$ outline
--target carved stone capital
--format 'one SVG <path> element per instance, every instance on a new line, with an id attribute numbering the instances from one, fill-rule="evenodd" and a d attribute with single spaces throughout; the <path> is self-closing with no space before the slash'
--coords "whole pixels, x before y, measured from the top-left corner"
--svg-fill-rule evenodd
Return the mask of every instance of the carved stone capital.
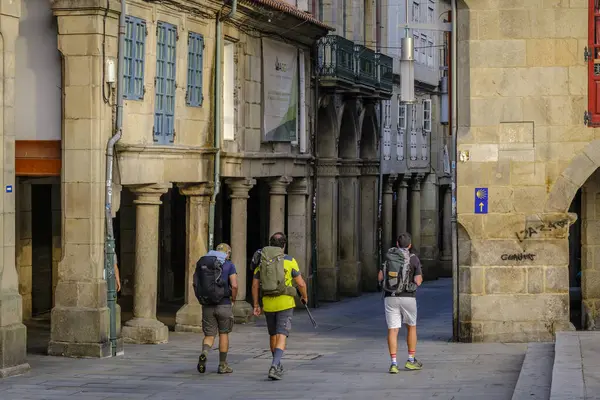
<path id="1" fill-rule="evenodd" d="M 393 194 L 394 183 L 395 183 L 398 177 L 396 174 L 392 174 L 388 176 L 387 177 L 383 190 L 385 194 Z"/>
<path id="2" fill-rule="evenodd" d="M 294 179 L 287 189 L 288 195 L 300 195 L 309 196 L 309 180 L 306 178 L 294 178 Z"/>
<path id="3" fill-rule="evenodd" d="M 316 163 L 317 176 L 324 177 L 335 177 L 339 175 L 339 171 L 338 168 L 340 163 L 338 159 L 318 159 Z"/>
<path id="4" fill-rule="evenodd" d="M 351 177 L 356 176 L 360 176 L 360 169 L 362 164 L 360 160 L 356 159 L 352 160 L 341 160 L 338 168 L 339 170 L 339 176 L 346 176 Z"/>
<path id="5" fill-rule="evenodd" d="M 408 180 L 406 175 L 399 180 L 398 185 L 399 188 L 406 189 L 408 188 Z"/>
<path id="6" fill-rule="evenodd" d="M 249 192 L 256 183 L 256 179 L 240 178 L 225 179 L 227 180 L 225 182 L 231 191 L 230 198 L 233 199 L 249 199 Z"/>
<path id="7" fill-rule="evenodd" d="M 287 189 L 288 185 L 292 182 L 292 178 L 285 176 L 280 176 L 282 177 L 273 178 L 268 181 L 270 188 L 270 195 L 287 195 Z"/>
<path id="8" fill-rule="evenodd" d="M 424 178 L 424 176 L 419 174 L 417 175 L 415 175 L 412 182 L 412 190 L 415 191 L 420 191 L 421 189 L 421 184 Z"/>
<path id="9" fill-rule="evenodd" d="M 200 183 L 181 183 L 177 184 L 178 189 L 182 195 L 192 197 L 207 196 L 211 196 L 214 191 L 214 184 L 211 182 L 202 182 Z"/>
<path id="10" fill-rule="evenodd" d="M 378 176 L 379 174 L 379 169 L 380 165 L 379 160 L 363 160 L 361 167 L 361 176 Z"/>
<path id="11" fill-rule="evenodd" d="M 167 184 L 136 185 L 128 186 L 128 187 L 137 197 L 133 202 L 134 204 L 139 205 L 158 205 L 162 204 L 160 197 L 167 192 L 172 187 L 172 183 Z"/>

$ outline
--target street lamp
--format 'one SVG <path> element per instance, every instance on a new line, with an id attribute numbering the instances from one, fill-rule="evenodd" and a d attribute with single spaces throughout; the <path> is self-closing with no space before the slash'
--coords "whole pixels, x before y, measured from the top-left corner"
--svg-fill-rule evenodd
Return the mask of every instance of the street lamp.
<path id="1" fill-rule="evenodd" d="M 403 103 L 416 103 L 414 84 L 414 42 L 413 38 L 407 35 L 401 39 L 400 73 L 400 101 Z"/>

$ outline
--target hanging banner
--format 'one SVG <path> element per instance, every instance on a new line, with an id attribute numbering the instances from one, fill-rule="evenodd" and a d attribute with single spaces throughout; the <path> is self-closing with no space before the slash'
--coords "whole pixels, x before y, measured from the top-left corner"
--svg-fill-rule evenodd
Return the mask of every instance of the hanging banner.
<path id="1" fill-rule="evenodd" d="M 263 77 L 262 87 L 263 91 L 263 141 L 272 142 L 288 142 L 297 141 L 298 123 L 298 68 L 297 64 L 298 56 L 297 48 L 287 44 L 263 38 L 262 43 L 263 65 L 262 63 Z"/>

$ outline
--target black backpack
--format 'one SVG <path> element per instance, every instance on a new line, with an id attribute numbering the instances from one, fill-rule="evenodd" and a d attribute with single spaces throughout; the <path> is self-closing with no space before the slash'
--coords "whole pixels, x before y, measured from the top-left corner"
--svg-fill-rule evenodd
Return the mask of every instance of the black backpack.
<path id="1" fill-rule="evenodd" d="M 217 257 L 213 256 L 203 256 L 197 261 L 196 268 L 194 275 L 194 288 L 195 294 L 201 305 L 217 305 L 225 298 L 231 295 L 229 292 L 229 286 L 227 281 L 228 277 L 223 277 L 223 265 Z"/>

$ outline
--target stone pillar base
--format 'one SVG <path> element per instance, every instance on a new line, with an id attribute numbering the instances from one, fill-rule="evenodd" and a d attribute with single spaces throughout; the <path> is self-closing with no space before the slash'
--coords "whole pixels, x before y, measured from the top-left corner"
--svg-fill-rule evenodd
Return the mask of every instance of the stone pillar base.
<path id="1" fill-rule="evenodd" d="M 446 256 L 442 255 L 440 259 L 439 266 L 439 272 L 440 270 L 439 277 L 442 278 L 448 278 L 452 277 L 452 257 L 450 256 Z"/>
<path id="2" fill-rule="evenodd" d="M 336 302 L 340 300 L 339 296 L 338 285 L 338 272 L 337 268 L 318 268 L 317 279 L 318 290 L 317 294 L 319 300 L 327 302 Z"/>
<path id="3" fill-rule="evenodd" d="M 168 327 L 161 322 L 155 319 L 135 318 L 126 322 L 126 323 L 122 330 L 122 335 L 126 343 L 145 344 L 159 344 L 168 342 Z"/>
<path id="4" fill-rule="evenodd" d="M 202 333 L 202 304 L 185 304 L 176 314 L 176 319 L 175 332 L 187 332 Z"/>
<path id="5" fill-rule="evenodd" d="M 339 290 L 342 295 L 354 297 L 360 295 L 362 291 L 361 270 L 361 262 L 354 260 L 339 260 L 340 274 Z"/>
<path id="6" fill-rule="evenodd" d="M 61 356 L 79 358 L 102 358 L 111 356 L 111 352 L 109 338 L 109 328 L 110 326 L 109 311 L 108 307 L 96 308 L 55 307 L 52 311 L 51 315 L 52 325 L 51 340 L 48 347 L 48 354 L 54 356 Z M 74 338 L 77 338 L 77 343 Z"/>
<path id="7" fill-rule="evenodd" d="M 239 300 L 234 303 L 233 311 L 234 319 L 235 323 L 246 323 L 250 322 L 254 320 L 253 312 L 253 308 L 248 302 Z"/>
<path id="8" fill-rule="evenodd" d="M 1 378 L 23 374 L 29 371 L 30 367 L 26 361 L 27 335 L 27 328 L 22 323 L 18 323 L 8 326 L 0 327 L 0 376 Z"/>

